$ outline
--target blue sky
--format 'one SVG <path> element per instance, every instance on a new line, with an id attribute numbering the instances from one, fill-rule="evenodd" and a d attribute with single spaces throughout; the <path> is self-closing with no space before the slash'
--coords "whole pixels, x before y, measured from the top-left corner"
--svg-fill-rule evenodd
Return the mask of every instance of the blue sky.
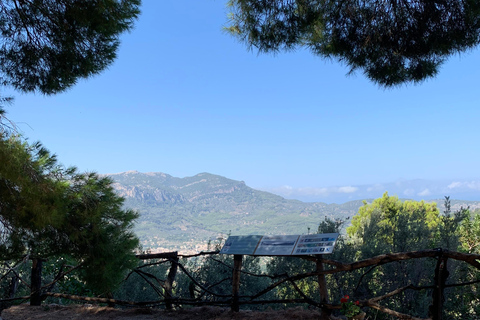
<path id="1" fill-rule="evenodd" d="M 141 15 L 133 31 L 121 37 L 122 44 L 116 62 L 100 75 L 81 81 L 67 92 L 53 96 L 5 91 L 16 98 L 14 104 L 7 108 L 9 118 L 15 122 L 26 137 L 33 141 L 39 140 L 67 166 L 74 165 L 83 171 L 114 173 L 132 170 L 144 172 L 164 172 L 174 176 L 183 177 L 208 172 L 244 181 L 251 187 L 263 189 L 334 190 L 355 195 L 351 186 L 377 184 L 415 179 L 442 180 L 449 184 L 460 181 L 479 181 L 480 97 L 478 90 L 478 77 L 480 69 L 480 50 L 475 50 L 449 59 L 437 77 L 420 84 L 385 90 L 368 81 L 361 73 L 346 77 L 347 69 L 336 61 L 325 61 L 303 50 L 275 55 L 258 55 L 221 30 L 227 19 L 226 0 L 184 0 L 166 1 L 144 0 Z M 321 191 L 314 200 L 324 201 Z"/>

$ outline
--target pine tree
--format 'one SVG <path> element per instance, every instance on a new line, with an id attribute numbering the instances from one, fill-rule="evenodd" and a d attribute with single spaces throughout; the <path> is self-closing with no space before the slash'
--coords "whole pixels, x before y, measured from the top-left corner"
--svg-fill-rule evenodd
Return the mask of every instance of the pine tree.
<path id="1" fill-rule="evenodd" d="M 123 199 L 115 194 L 111 180 L 92 173 L 80 174 L 73 168 L 65 169 L 57 163 L 55 157 L 39 144 L 29 144 L 17 136 L 2 133 L 0 137 L 0 260 L 6 260 L 28 255 L 32 257 L 47 258 L 62 255 L 68 255 L 82 265 L 82 277 L 90 288 L 99 293 L 108 292 L 118 284 L 126 270 L 136 265 L 134 250 L 138 247 L 139 241 L 132 231 L 133 223 L 138 216 L 135 211 L 122 209 Z"/>
<path id="2" fill-rule="evenodd" d="M 0 52 L 0 83 L 4 85 L 10 85 L 19 90 L 27 92 L 37 91 L 47 94 L 51 94 L 65 90 L 76 83 L 79 78 L 87 78 L 104 70 L 115 58 L 119 42 L 119 35 L 132 28 L 134 21 L 139 14 L 140 0 L 87 0 L 83 1 L 71 0 L 58 1 L 54 0 L 5 0 L 0 2 L 0 37 L 1 41 Z"/>
<path id="3" fill-rule="evenodd" d="M 456 0 L 382 1 L 368 0 L 364 1 L 348 0 L 339 1 L 331 0 L 273 0 L 269 1 L 247 0 L 230 0 L 230 25 L 227 30 L 251 47 L 255 47 L 261 52 L 274 52 L 302 47 L 309 49 L 315 54 L 328 58 L 333 58 L 345 63 L 351 71 L 360 70 L 369 78 L 382 86 L 391 86 L 411 82 L 418 82 L 436 75 L 441 64 L 450 56 L 467 50 L 477 46 L 480 41 L 480 2 L 476 0 L 460 1 Z"/>

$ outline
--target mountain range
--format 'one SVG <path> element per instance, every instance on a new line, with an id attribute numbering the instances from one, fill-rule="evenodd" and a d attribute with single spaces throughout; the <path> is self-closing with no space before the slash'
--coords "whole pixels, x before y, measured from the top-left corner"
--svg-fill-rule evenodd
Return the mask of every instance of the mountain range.
<path id="1" fill-rule="evenodd" d="M 210 239 L 215 239 L 229 235 L 266 234 L 302 234 L 316 232 L 319 223 L 326 217 L 345 220 L 355 215 L 364 200 L 371 203 L 372 199 L 365 199 L 349 201 L 342 204 L 329 204 L 321 202 L 304 202 L 297 200 L 287 199 L 275 194 L 250 188 L 243 182 L 208 173 L 201 173 L 191 177 L 179 178 L 161 172 L 145 173 L 131 171 L 127 172 L 107 175 L 114 180 L 113 186 L 118 194 L 125 198 L 125 207 L 137 210 L 140 214 L 134 230 L 140 238 L 144 249 L 190 251 L 203 250 Z M 468 205 L 473 209 L 480 208 L 480 201 L 461 201 L 453 200 L 452 205 L 453 209 Z M 437 201 L 442 212 L 443 199 Z"/>

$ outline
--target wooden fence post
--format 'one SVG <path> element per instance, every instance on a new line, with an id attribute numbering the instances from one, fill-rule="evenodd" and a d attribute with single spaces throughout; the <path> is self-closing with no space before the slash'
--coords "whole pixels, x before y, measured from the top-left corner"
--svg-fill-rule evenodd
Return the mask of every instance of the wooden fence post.
<path id="1" fill-rule="evenodd" d="M 447 268 L 447 257 L 443 257 L 441 254 L 438 259 L 435 271 L 434 283 L 435 287 L 432 294 L 432 304 L 429 309 L 430 316 L 432 317 L 432 320 L 442 320 L 443 316 L 444 291 L 446 280 L 449 275 Z"/>
<path id="2" fill-rule="evenodd" d="M 167 310 L 171 310 L 173 309 L 173 305 L 171 300 L 173 296 L 172 291 L 173 285 L 177 271 L 178 267 L 178 252 L 174 252 L 174 257 L 170 258 L 171 264 L 167 278 L 165 282 L 165 292 L 166 308 Z"/>
<path id="3" fill-rule="evenodd" d="M 243 256 L 241 255 L 234 255 L 234 264 L 232 280 L 232 295 L 233 297 L 231 310 L 235 312 L 239 312 L 239 295 L 240 279 L 242 264 L 242 260 Z"/>
<path id="4" fill-rule="evenodd" d="M 17 291 L 18 286 L 19 282 L 19 280 L 18 276 L 14 273 L 14 274 L 11 280 L 9 290 L 9 298 L 14 298 Z"/>
<path id="5" fill-rule="evenodd" d="M 43 260 L 38 258 L 33 258 L 35 259 L 32 259 L 31 282 L 31 290 L 30 305 L 33 306 L 40 306 L 41 304 L 41 290 L 42 274 Z"/>
<path id="6" fill-rule="evenodd" d="M 322 305 L 328 303 L 328 292 L 326 283 L 326 279 L 324 274 L 319 274 L 318 277 L 319 292 L 320 296 L 320 301 Z M 316 272 L 320 272 L 324 270 L 323 259 L 322 255 L 316 255 L 317 260 L 316 261 Z M 331 315 L 331 310 L 327 308 L 323 307 L 322 308 L 322 319 L 329 319 L 330 313 Z"/>

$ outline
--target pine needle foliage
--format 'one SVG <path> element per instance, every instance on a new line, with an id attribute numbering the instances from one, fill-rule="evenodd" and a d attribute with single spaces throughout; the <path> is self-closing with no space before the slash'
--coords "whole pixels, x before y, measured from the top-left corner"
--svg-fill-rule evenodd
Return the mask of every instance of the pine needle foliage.
<path id="1" fill-rule="evenodd" d="M 441 65 L 449 56 L 476 47 L 480 40 L 480 2 L 476 0 L 362 0 L 232 0 L 228 3 L 230 12 L 227 30 L 251 48 L 256 48 L 261 52 L 275 52 L 303 47 L 310 49 L 315 54 L 323 57 L 336 59 L 346 64 L 351 71 L 360 70 L 370 79 L 381 86 L 390 87 L 405 83 L 416 83 L 436 75 Z"/>
<path id="2" fill-rule="evenodd" d="M 119 43 L 119 35 L 133 27 L 133 23 L 139 14 L 140 0 L 21 0 L 5 0 L 0 2 L 0 83 L 4 85 L 10 85 L 19 90 L 26 92 L 36 91 L 46 94 L 52 94 L 63 91 L 75 84 L 79 78 L 87 78 L 102 71 L 114 61 Z"/>
<path id="3" fill-rule="evenodd" d="M 82 265 L 82 278 L 89 288 L 99 293 L 109 292 L 120 282 L 126 270 L 137 265 L 134 252 L 139 243 L 132 230 L 134 221 L 138 215 L 135 211 L 122 209 L 123 199 L 115 194 L 110 179 L 101 177 L 94 173 L 78 173 L 75 168 L 65 169 L 57 163 L 55 156 L 50 154 L 40 143 L 29 144 L 18 136 L 1 134 L 0 139 L 0 260 L 6 260 L 26 255 L 33 257 L 46 258 L 62 255 L 69 255 Z"/>

